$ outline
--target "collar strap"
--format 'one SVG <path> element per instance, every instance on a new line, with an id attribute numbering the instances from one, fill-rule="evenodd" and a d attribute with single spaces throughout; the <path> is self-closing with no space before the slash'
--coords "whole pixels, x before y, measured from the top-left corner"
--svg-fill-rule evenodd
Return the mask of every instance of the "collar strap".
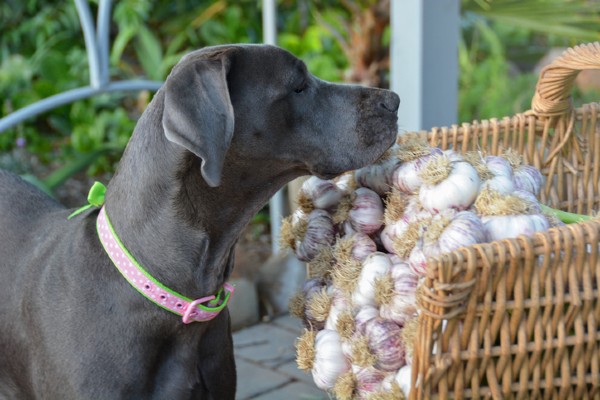
<path id="1" fill-rule="evenodd" d="M 216 317 L 229 301 L 234 291 L 234 287 L 227 283 L 214 295 L 192 300 L 173 291 L 163 285 L 155 279 L 139 264 L 122 243 L 116 234 L 109 220 L 104 207 L 102 207 L 97 218 L 97 230 L 99 238 L 105 250 L 118 270 L 135 289 L 148 299 L 157 305 L 169 311 L 182 317 L 183 323 L 200 322 L 209 321 Z"/>

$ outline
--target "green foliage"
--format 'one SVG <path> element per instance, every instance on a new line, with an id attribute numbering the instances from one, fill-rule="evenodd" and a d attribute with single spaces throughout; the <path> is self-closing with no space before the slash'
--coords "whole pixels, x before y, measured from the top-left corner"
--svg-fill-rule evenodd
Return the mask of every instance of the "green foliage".
<path id="1" fill-rule="evenodd" d="M 459 47 L 459 121 L 466 121 L 511 115 L 529 109 L 538 77 L 532 70 L 534 66 L 550 48 L 572 46 L 582 42 L 599 39 L 598 26 L 600 11 L 600 3 L 581 0 L 493 0 L 463 0 L 461 6 L 462 14 L 462 40 Z M 575 104 L 598 99 L 598 93 L 583 94 L 576 91 L 574 95 Z"/>

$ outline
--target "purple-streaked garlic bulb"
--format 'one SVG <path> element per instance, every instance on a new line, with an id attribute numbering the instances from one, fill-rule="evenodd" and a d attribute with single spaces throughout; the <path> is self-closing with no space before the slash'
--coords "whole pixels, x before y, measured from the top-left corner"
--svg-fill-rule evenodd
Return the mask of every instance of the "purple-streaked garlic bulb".
<path id="1" fill-rule="evenodd" d="M 325 315 L 315 315 L 320 313 L 314 310 L 320 300 L 323 304 L 321 308 L 327 307 L 331 301 L 325 281 L 320 278 L 310 278 L 304 282 L 302 290 L 290 299 L 289 305 L 290 313 L 296 317 L 300 318 L 306 328 L 314 330 L 321 330 L 324 326 L 323 316 L 327 318 L 327 311 L 323 310 L 321 314 L 325 313 Z M 309 305 L 311 308 L 309 311 Z"/>
<path id="2" fill-rule="evenodd" d="M 407 194 L 416 194 L 423 182 L 420 176 L 420 172 L 429 161 L 432 156 L 441 155 L 442 151 L 437 148 L 430 148 L 418 158 L 406 161 L 396 166 L 392 173 L 392 178 L 391 182 L 393 187 Z"/>
<path id="3" fill-rule="evenodd" d="M 416 242 L 409 255 L 407 261 L 411 270 L 415 275 L 419 277 L 423 277 L 426 275 L 427 263 L 427 257 L 424 252 L 424 240 L 421 236 Z"/>
<path id="4" fill-rule="evenodd" d="M 368 346 L 375 357 L 375 368 L 384 371 L 395 371 L 405 364 L 405 346 L 401 339 L 401 328 L 394 322 L 379 317 L 367 322 L 365 329 L 365 335 L 368 341 Z"/>
<path id="5" fill-rule="evenodd" d="M 404 262 L 393 263 L 390 276 L 393 285 L 386 294 L 383 289 L 379 296 L 382 299 L 379 311 L 381 317 L 394 322 L 399 325 L 403 325 L 408 320 L 414 317 L 416 313 L 416 290 L 418 283 L 418 278 L 412 271 L 409 265 Z"/>
<path id="6" fill-rule="evenodd" d="M 355 178 L 358 185 L 372 190 L 381 196 L 382 196 L 391 190 L 391 180 L 393 171 L 395 167 L 399 162 L 395 157 L 390 157 L 376 164 L 373 164 L 355 171 Z"/>
<path id="7" fill-rule="evenodd" d="M 515 185 L 515 189 L 526 190 L 537 196 L 539 195 L 544 179 L 540 171 L 535 167 L 523 164 L 522 156 L 517 152 L 511 149 L 507 149 L 501 156 L 507 160 L 513 169 L 513 173 Z"/>
<path id="8" fill-rule="evenodd" d="M 515 185 L 512 168 L 509 162 L 505 159 L 499 156 L 487 156 L 485 159 L 485 165 L 491 176 L 482 183 L 482 188 L 487 188 L 503 194 L 511 194 L 515 189 Z"/>
<path id="9" fill-rule="evenodd" d="M 368 399 L 372 395 L 380 391 L 382 383 L 386 376 L 386 372 L 377 369 L 373 367 L 365 367 L 363 368 L 358 368 L 355 374 L 356 385 L 355 388 L 355 392 L 359 399 Z"/>
<path id="10" fill-rule="evenodd" d="M 306 229 L 303 237 L 297 239 L 295 247 L 298 259 L 302 261 L 311 261 L 324 247 L 332 245 L 335 239 L 335 232 L 333 222 L 330 214 L 323 210 L 316 209 L 308 214 L 306 225 Z"/>
<path id="11" fill-rule="evenodd" d="M 366 324 L 370 321 L 379 316 L 379 310 L 375 306 L 371 306 L 367 305 L 369 306 L 364 306 L 359 309 L 354 318 L 355 322 L 355 331 L 360 334 L 364 334 L 365 332 Z"/>
<path id="12" fill-rule="evenodd" d="M 375 243 L 371 237 L 361 232 L 355 232 L 345 236 L 337 242 L 336 246 L 349 246 L 346 250 L 348 253 L 348 255 L 359 261 L 363 261 L 371 254 L 377 251 L 377 247 Z"/>
<path id="13" fill-rule="evenodd" d="M 335 183 L 329 180 L 324 180 L 314 176 L 312 176 L 305 180 L 300 189 L 299 202 L 301 206 L 306 202 L 310 202 L 314 208 L 328 210 L 334 208 L 339 202 L 343 194 L 341 190 L 337 187 Z M 307 210 L 311 210 L 309 206 Z"/>
<path id="14" fill-rule="evenodd" d="M 410 225 L 408 219 L 401 218 L 403 219 L 398 220 L 386 225 L 382 231 L 380 235 L 380 239 L 386 251 L 392 254 L 396 254 L 395 253 L 394 245 L 397 239 L 402 237 L 407 231 Z"/>
<path id="15" fill-rule="evenodd" d="M 526 165 L 521 165 L 514 169 L 514 177 L 515 185 L 516 189 L 525 190 L 537 196 L 539 195 L 544 180 L 542 175 L 540 171 L 536 168 L 532 166 Z"/>
<path id="16" fill-rule="evenodd" d="M 364 233 L 368 235 L 372 234 L 379 230 L 383 222 L 383 214 L 384 210 L 382 201 L 378 194 L 369 189 L 360 187 L 356 189 L 355 193 L 356 197 L 354 198 L 348 218 L 352 226 L 356 231 Z"/>
<path id="17" fill-rule="evenodd" d="M 462 247 L 468 246 L 486 241 L 486 231 L 480 218 L 474 213 L 470 211 L 462 211 L 460 212 L 446 212 L 438 215 L 433 218 L 424 236 L 423 254 L 429 257 L 434 257 L 444 253 L 450 252 Z"/>

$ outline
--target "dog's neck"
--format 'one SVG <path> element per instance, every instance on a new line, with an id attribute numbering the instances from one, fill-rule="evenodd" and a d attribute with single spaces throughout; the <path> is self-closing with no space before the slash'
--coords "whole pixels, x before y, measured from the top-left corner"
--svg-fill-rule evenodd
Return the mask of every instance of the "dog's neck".
<path id="1" fill-rule="evenodd" d="M 161 107 L 162 95 L 160 91 L 139 120 L 116 174 L 109 184 L 106 199 L 106 208 L 117 233 L 125 245 L 142 266 L 159 281 L 170 288 L 190 297 L 210 294 L 223 284 L 233 268 L 233 250 L 239 235 L 250 220 L 279 188 L 300 174 L 293 171 L 282 171 L 284 167 L 248 165 L 233 155 L 226 157 L 220 187 L 210 188 L 200 174 L 200 160 L 184 149 L 168 141 L 163 132 Z"/>

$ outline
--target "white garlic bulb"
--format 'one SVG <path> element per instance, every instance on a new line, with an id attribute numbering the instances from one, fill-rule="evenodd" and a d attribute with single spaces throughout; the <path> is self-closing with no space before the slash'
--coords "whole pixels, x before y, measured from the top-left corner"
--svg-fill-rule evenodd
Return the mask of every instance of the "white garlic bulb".
<path id="1" fill-rule="evenodd" d="M 359 307 L 376 305 L 375 296 L 377 279 L 380 279 L 389 273 L 392 264 L 387 254 L 380 252 L 376 252 L 371 254 L 364 260 L 359 278 L 352 296 L 353 304 Z"/>
<path id="2" fill-rule="evenodd" d="M 308 215 L 307 220 L 306 230 L 303 237 L 297 241 L 295 246 L 297 257 L 302 261 L 310 261 L 320 252 L 323 247 L 330 246 L 335 241 L 335 232 L 333 222 L 331 217 L 325 210 L 315 209 Z"/>
<path id="3" fill-rule="evenodd" d="M 469 208 L 476 198 L 479 191 L 480 181 L 478 174 L 474 167 L 466 161 L 453 161 L 449 158 L 445 156 L 438 156 L 431 159 L 427 165 L 421 172 L 421 177 L 424 181 L 419 191 L 419 199 L 423 207 L 434 214 L 447 209 L 463 210 Z"/>
<path id="4" fill-rule="evenodd" d="M 550 226 L 547 218 L 542 214 L 534 214 L 530 215 L 508 215 L 484 216 L 481 218 L 486 230 L 488 242 L 502 239 L 515 238 L 520 235 L 532 236 L 536 232 L 547 231 Z"/>
<path id="5" fill-rule="evenodd" d="M 312 370 L 313 379 L 318 388 L 325 390 L 331 390 L 334 386 L 336 381 L 340 375 L 346 372 L 350 369 L 350 363 L 343 354 L 341 344 L 340 338 L 337 332 L 333 330 L 323 329 L 317 333 L 314 345 L 314 360 Z"/>

